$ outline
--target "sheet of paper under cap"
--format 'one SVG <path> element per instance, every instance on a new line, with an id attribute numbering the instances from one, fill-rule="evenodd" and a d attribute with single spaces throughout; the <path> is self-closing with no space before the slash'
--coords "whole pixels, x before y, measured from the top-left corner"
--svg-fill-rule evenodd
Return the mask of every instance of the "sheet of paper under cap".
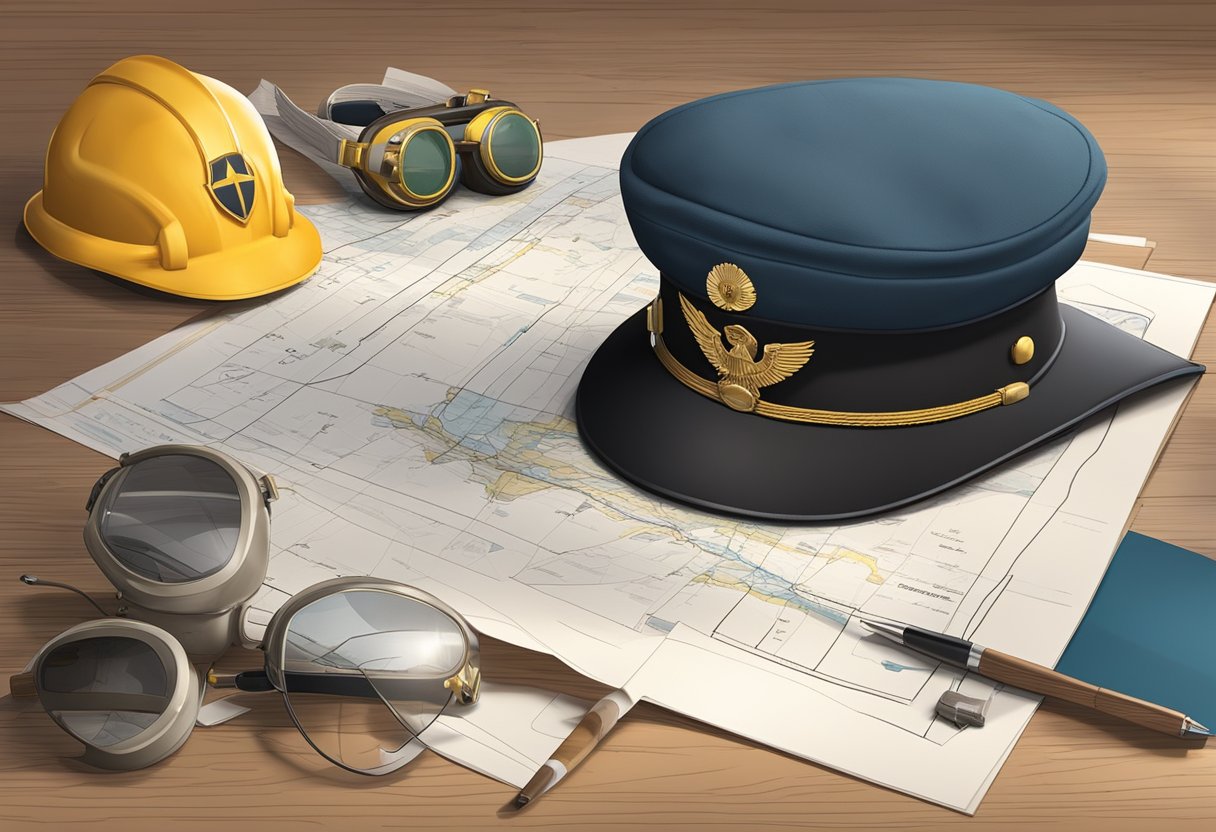
<path id="1" fill-rule="evenodd" d="M 621 482 L 591 458 L 578 441 L 572 406 L 580 369 L 610 330 L 654 297 L 656 272 L 635 247 L 619 199 L 616 165 L 628 135 L 548 144 L 543 172 L 531 189 L 498 199 L 461 192 L 436 211 L 414 215 L 390 213 L 361 199 L 302 208 L 320 229 L 327 254 L 318 274 L 294 291 L 180 329 L 9 411 L 110 455 L 164 442 L 202 443 L 224 450 L 278 478 L 269 575 L 256 601 L 262 623 L 291 594 L 333 575 L 373 574 L 425 587 L 459 609 L 483 633 L 557 656 L 582 673 L 653 702 L 784 751 L 965 812 L 974 812 L 1039 701 L 864 637 L 856 618 L 867 612 L 950 632 L 1050 666 L 1060 657 L 1102 577 L 1139 491 L 1188 391 L 1177 386 L 1138 397 L 1076 432 L 941 497 L 878 518 L 834 525 L 780 526 L 710 515 L 669 503 Z M 1189 355 L 1214 295 L 1210 284 L 1081 262 L 1058 283 L 1063 299 L 1179 355 Z M 934 717 L 934 702 L 950 688 L 994 698 L 984 729 L 959 729 Z"/>

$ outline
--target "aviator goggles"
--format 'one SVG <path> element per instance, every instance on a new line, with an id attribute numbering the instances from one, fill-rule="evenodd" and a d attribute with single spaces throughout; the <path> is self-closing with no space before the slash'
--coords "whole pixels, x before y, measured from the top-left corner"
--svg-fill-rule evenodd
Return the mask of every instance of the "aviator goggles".
<path id="1" fill-rule="evenodd" d="M 543 157 L 542 139 L 538 123 L 509 101 L 494 99 L 487 90 L 475 89 L 436 105 L 387 112 L 377 100 L 355 100 L 324 104 L 320 116 L 335 123 L 362 128 L 357 140 L 340 139 L 336 162 L 352 170 L 364 192 L 381 204 L 394 209 L 416 210 L 434 207 L 452 193 L 457 179 L 472 190 L 489 195 L 507 195 L 523 189 L 537 177 Z"/>
<path id="2" fill-rule="evenodd" d="M 425 748 L 425 731 L 451 703 L 473 704 L 481 686 L 477 635 L 456 611 L 423 591 L 380 578 L 346 577 L 323 582 L 294 595 L 272 618 L 259 645 L 246 641 L 240 631 L 251 597 L 265 577 L 270 502 L 278 495 L 272 477 L 258 476 L 227 455 L 206 448 L 162 446 L 125 457 L 94 486 L 85 538 L 91 555 L 118 590 L 123 603 L 117 615 L 76 625 L 48 642 L 9 685 L 14 696 L 36 696 L 55 722 L 86 746 L 82 760 L 100 768 L 126 771 L 150 765 L 173 753 L 189 735 L 198 717 L 207 678 L 216 686 L 281 693 L 292 720 L 312 747 L 340 767 L 366 774 L 384 774 L 402 767 Z M 230 677 L 201 672 L 231 644 L 262 647 L 264 668 Z M 72 587 L 23 575 L 26 584 Z"/>

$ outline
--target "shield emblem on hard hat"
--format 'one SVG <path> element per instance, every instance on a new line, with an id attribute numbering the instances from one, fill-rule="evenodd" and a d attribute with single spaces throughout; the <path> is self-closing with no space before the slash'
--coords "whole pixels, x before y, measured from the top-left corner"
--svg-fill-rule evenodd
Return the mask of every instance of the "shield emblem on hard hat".
<path id="1" fill-rule="evenodd" d="M 216 202 L 224 211 L 243 224 L 247 222 L 253 207 L 256 193 L 256 184 L 253 172 L 242 155 L 238 153 L 232 153 L 209 162 L 210 173 L 209 190 Z"/>

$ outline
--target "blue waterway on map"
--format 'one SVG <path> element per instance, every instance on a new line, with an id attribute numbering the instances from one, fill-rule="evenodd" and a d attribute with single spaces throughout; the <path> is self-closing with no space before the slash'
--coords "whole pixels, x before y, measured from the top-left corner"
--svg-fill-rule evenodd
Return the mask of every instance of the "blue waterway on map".
<path id="1" fill-rule="evenodd" d="M 703 551 L 721 558 L 724 563 L 707 567 L 710 578 L 721 570 L 723 580 L 736 581 L 745 584 L 759 594 L 784 602 L 791 607 L 830 620 L 843 627 L 848 621 L 848 614 L 810 599 L 798 592 L 791 581 L 747 559 L 742 553 L 714 540 L 700 537 L 661 518 L 640 515 L 623 505 L 613 505 L 615 510 L 642 522 L 669 527 Z M 514 406 L 469 390 L 461 390 L 449 401 L 439 405 L 431 412 L 446 433 L 465 447 L 475 452 L 497 457 L 499 449 L 507 446 L 510 421 L 506 418 L 515 410 Z M 499 460 L 516 473 L 559 487 L 571 487 L 571 483 L 555 476 L 544 465 L 522 465 L 512 460 Z M 541 440 L 537 437 L 528 440 L 522 447 L 538 449 Z M 619 486 L 617 480 L 605 481 L 606 490 Z M 724 521 L 739 528 L 748 528 L 738 521 Z M 597 472 L 583 471 L 584 477 L 599 477 Z"/>

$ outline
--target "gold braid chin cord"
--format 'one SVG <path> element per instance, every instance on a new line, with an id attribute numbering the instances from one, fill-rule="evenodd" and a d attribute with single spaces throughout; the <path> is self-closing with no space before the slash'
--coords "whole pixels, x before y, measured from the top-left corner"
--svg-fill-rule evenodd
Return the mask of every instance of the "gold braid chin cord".
<path id="1" fill-rule="evenodd" d="M 801 423 L 865 427 L 887 427 L 917 425 L 949 420 L 998 406 L 1013 404 L 1028 397 L 1031 388 L 1024 382 L 1014 382 L 983 396 L 952 404 L 914 410 L 877 412 L 858 412 L 811 409 L 774 403 L 757 398 L 749 411 L 759 415 L 780 420 Z M 722 399 L 719 384 L 696 374 L 679 362 L 666 346 L 661 333 L 660 314 L 651 308 L 648 315 L 648 327 L 654 339 L 654 350 L 659 360 L 671 375 L 687 387 L 706 397 L 733 407 Z"/>

